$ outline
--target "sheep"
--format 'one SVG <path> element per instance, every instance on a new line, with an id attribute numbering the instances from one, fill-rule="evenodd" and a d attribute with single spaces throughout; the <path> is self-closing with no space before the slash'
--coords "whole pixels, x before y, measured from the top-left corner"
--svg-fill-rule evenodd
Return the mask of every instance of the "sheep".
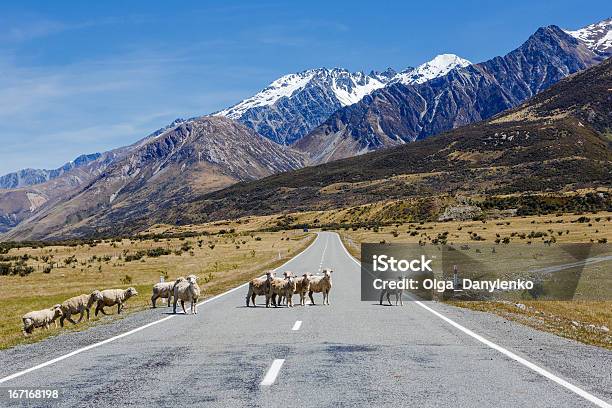
<path id="1" fill-rule="evenodd" d="M 190 309 L 192 314 L 197 314 L 197 304 L 200 293 L 200 288 L 197 283 L 197 277 L 193 275 L 190 275 L 184 280 L 177 279 L 174 286 L 174 294 L 173 313 L 176 313 L 176 308 L 178 300 L 180 300 L 182 309 L 185 314 L 187 313 L 184 307 L 185 301 L 190 301 L 191 305 Z"/>
<path id="2" fill-rule="evenodd" d="M 43 327 L 48 330 L 50 323 L 54 323 L 56 328 L 57 326 L 56 319 L 62 315 L 61 304 L 57 304 L 50 308 L 36 311 L 32 311 L 27 313 L 22 317 L 23 325 L 23 333 L 25 337 L 32 333 L 34 328 Z"/>
<path id="3" fill-rule="evenodd" d="M 330 269 L 323 269 L 323 276 L 315 276 L 310 279 L 310 285 L 308 293 L 312 304 L 314 305 L 315 303 L 312 295 L 314 292 L 323 294 L 323 304 L 329 305 L 329 293 L 332 287 L 331 273 L 334 272 Z"/>
<path id="4" fill-rule="evenodd" d="M 61 327 L 64 327 L 64 320 L 67 320 L 76 325 L 82 321 L 85 311 L 87 315 L 87 320 L 90 320 L 90 309 L 93 304 L 94 303 L 102 299 L 102 295 L 100 291 L 96 290 L 89 294 L 84 294 L 70 298 L 61 304 L 62 315 L 60 318 L 60 323 Z M 77 323 L 71 317 L 72 314 L 76 314 L 81 313 Z"/>
<path id="5" fill-rule="evenodd" d="M 96 317 L 100 311 L 105 315 L 108 314 L 104 311 L 104 307 L 108 307 L 112 306 L 117 305 L 117 313 L 120 314 L 123 309 L 123 303 L 133 296 L 139 295 L 135 288 L 130 287 L 126 290 L 120 289 L 109 289 L 101 291 L 102 298 L 98 300 L 95 312 Z"/>
<path id="6" fill-rule="evenodd" d="M 399 300 L 400 305 L 403 306 L 402 296 L 403 292 L 403 289 L 394 288 L 396 289 L 394 289 L 384 288 L 381 290 L 380 299 L 380 305 L 384 304 L 383 303 L 383 298 L 386 294 L 387 303 L 388 302 L 391 307 L 392 304 L 390 300 L 390 295 L 394 294 L 395 296 L 395 301 L 396 299 L 395 305 L 397 306 Z M 399 281 L 400 280 L 404 279 L 402 277 L 398 277 Z"/>
<path id="7" fill-rule="evenodd" d="M 300 298 L 300 305 L 305 306 L 306 295 L 310 288 L 310 280 L 313 275 L 309 273 L 305 273 L 300 277 L 294 279 L 295 287 L 294 294 L 299 294 Z M 283 297 L 284 296 L 280 296 L 279 300 L 279 304 L 282 303 Z"/>
<path id="8" fill-rule="evenodd" d="M 264 277 L 255 278 L 249 282 L 249 288 L 246 297 L 246 306 L 249 307 L 250 301 L 253 305 L 253 307 L 256 307 L 255 300 L 256 296 L 261 295 L 265 295 L 264 296 L 268 293 L 271 280 L 274 278 L 274 271 L 268 271 Z"/>
<path id="9" fill-rule="evenodd" d="M 266 297 L 266 307 L 269 307 L 270 301 L 272 299 L 272 304 L 276 307 L 278 307 L 278 303 L 276 301 L 276 297 L 278 294 L 280 300 L 284 296 L 287 300 L 287 307 L 293 307 L 293 303 L 292 299 L 295 289 L 295 279 L 292 277 L 291 272 L 284 272 L 283 278 L 273 278 L 270 283 Z"/>
<path id="10" fill-rule="evenodd" d="M 161 282 L 153 284 L 153 293 L 151 299 L 152 304 L 153 308 L 156 308 L 156 301 L 158 298 L 167 299 L 167 306 L 170 308 L 175 284 L 179 281 L 183 281 L 186 279 L 183 277 L 178 277 L 175 281 L 167 282 Z"/>

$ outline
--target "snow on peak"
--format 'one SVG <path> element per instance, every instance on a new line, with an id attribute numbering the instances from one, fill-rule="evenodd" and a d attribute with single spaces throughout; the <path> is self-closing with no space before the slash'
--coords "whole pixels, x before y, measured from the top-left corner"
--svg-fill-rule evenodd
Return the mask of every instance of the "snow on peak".
<path id="1" fill-rule="evenodd" d="M 283 76 L 271 83 L 264 89 L 255 95 L 242 101 L 231 107 L 213 114 L 217 116 L 226 116 L 232 119 L 238 119 L 248 110 L 253 108 L 272 105 L 284 96 L 288 98 L 308 86 L 317 86 L 332 91 L 341 106 L 346 106 L 357 102 L 374 90 L 383 87 L 388 80 L 384 75 L 367 75 L 361 72 L 352 73 L 345 69 L 337 68 L 318 68 Z"/>
<path id="2" fill-rule="evenodd" d="M 568 30 L 563 30 L 568 34 L 585 43 L 589 49 L 600 52 L 607 53 L 612 53 L 612 18 L 608 18 L 608 19 L 595 23 L 574 31 Z"/>
<path id="3" fill-rule="evenodd" d="M 458 67 L 465 67 L 471 65 L 471 62 L 454 54 L 442 54 L 437 56 L 428 62 L 424 63 L 413 69 L 406 70 L 401 72 L 394 77 L 391 82 L 393 83 L 398 82 L 409 85 L 423 83 L 430 80 L 447 74 L 451 70 Z"/>

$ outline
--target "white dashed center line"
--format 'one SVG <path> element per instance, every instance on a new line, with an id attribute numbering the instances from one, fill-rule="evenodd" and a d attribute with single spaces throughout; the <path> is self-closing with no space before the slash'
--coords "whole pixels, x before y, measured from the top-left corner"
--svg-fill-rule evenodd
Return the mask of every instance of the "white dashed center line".
<path id="1" fill-rule="evenodd" d="M 273 385 L 275 381 L 281 368 L 284 363 L 285 359 L 275 359 L 266 374 L 264 378 L 260 384 L 262 386 L 268 386 Z"/>
<path id="2" fill-rule="evenodd" d="M 303 322 L 298 320 L 298 321 L 295 322 L 292 328 L 293 331 L 296 331 L 300 329 L 302 323 Z"/>

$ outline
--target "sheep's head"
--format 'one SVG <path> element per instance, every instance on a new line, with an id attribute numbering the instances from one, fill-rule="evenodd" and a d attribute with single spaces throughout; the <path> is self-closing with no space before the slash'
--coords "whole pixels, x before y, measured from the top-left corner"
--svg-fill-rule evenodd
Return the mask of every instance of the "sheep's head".
<path id="1" fill-rule="evenodd" d="M 288 271 L 285 271 L 283 274 L 283 275 L 286 279 L 293 276 L 292 272 Z"/>
<path id="2" fill-rule="evenodd" d="M 128 297 L 130 297 L 138 295 L 138 293 L 135 288 L 131 287 L 129 287 L 126 291 L 127 298 Z"/>
<path id="3" fill-rule="evenodd" d="M 94 290 L 89 296 L 87 307 L 90 308 L 93 304 L 94 303 L 103 299 L 103 296 L 99 290 Z"/>
<path id="4" fill-rule="evenodd" d="M 54 318 L 56 318 L 62 316 L 63 312 L 62 313 L 61 305 L 59 304 L 55 304 L 51 309 L 54 313 Z"/>
<path id="5" fill-rule="evenodd" d="M 266 277 L 269 281 L 270 280 L 275 277 L 275 272 L 271 270 L 270 270 L 266 272 Z"/>
<path id="6" fill-rule="evenodd" d="M 103 299 L 103 297 L 102 293 L 98 290 L 94 290 L 90 295 L 90 299 L 93 301 L 98 301 Z"/>
<path id="7" fill-rule="evenodd" d="M 324 268 L 323 273 L 326 278 L 331 278 L 331 273 L 333 273 L 333 270 L 329 269 L 325 269 Z"/>
<path id="8" fill-rule="evenodd" d="M 188 275 L 190 276 L 186 276 L 188 277 L 186 278 L 189 283 L 193 284 L 197 283 L 197 278 L 198 280 L 197 276 L 193 275 Z"/>

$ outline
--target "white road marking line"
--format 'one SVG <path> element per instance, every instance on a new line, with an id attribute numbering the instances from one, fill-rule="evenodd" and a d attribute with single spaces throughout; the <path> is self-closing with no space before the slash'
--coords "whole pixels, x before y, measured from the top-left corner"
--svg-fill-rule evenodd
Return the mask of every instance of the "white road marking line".
<path id="1" fill-rule="evenodd" d="M 124 333 L 114 336 L 102 341 L 83 347 L 61 356 L 55 358 L 32 367 L 18 372 L 2 378 L 0 378 L 0 384 L 34 371 L 51 365 L 83 352 L 93 349 L 138 332 L 147 328 L 176 317 L 178 315 L 171 315 L 136 328 Z M 248 285 L 250 282 L 247 282 L 218 295 L 203 301 L 196 305 L 199 306 L 213 301 L 227 295 Z M 313 242 L 305 249 L 297 255 L 286 262 L 274 270 L 276 271 L 282 268 L 289 263 L 297 259 L 305 253 L 316 243 L 319 238 L 318 233 L 317 236 Z"/>
<path id="2" fill-rule="evenodd" d="M 275 359 L 270 367 L 267 372 L 264 378 L 260 384 L 262 386 L 270 386 L 275 382 L 281 368 L 285 361 L 284 359 Z"/>
<path id="3" fill-rule="evenodd" d="M 302 321 L 299 321 L 299 320 L 295 322 L 292 328 L 293 331 L 295 331 L 299 330 L 302 324 Z"/>
<path id="4" fill-rule="evenodd" d="M 322 267 L 325 254 L 328 246 L 329 240 L 329 236 L 327 236 L 327 237 L 323 252 L 322 253 L 321 259 L 319 267 L 318 272 L 321 272 L 322 271 Z"/>
<path id="5" fill-rule="evenodd" d="M 444 321 L 480 342 L 516 361 L 543 376 L 555 382 L 598 406 L 604 408 L 612 408 L 610 404 L 559 377 L 529 361 L 498 345 L 468 329 L 424 304 L 420 301 L 415 301 L 415 303 Z M 356 263 L 361 266 L 361 263 L 350 254 L 338 236 L 342 247 L 348 256 Z"/>

